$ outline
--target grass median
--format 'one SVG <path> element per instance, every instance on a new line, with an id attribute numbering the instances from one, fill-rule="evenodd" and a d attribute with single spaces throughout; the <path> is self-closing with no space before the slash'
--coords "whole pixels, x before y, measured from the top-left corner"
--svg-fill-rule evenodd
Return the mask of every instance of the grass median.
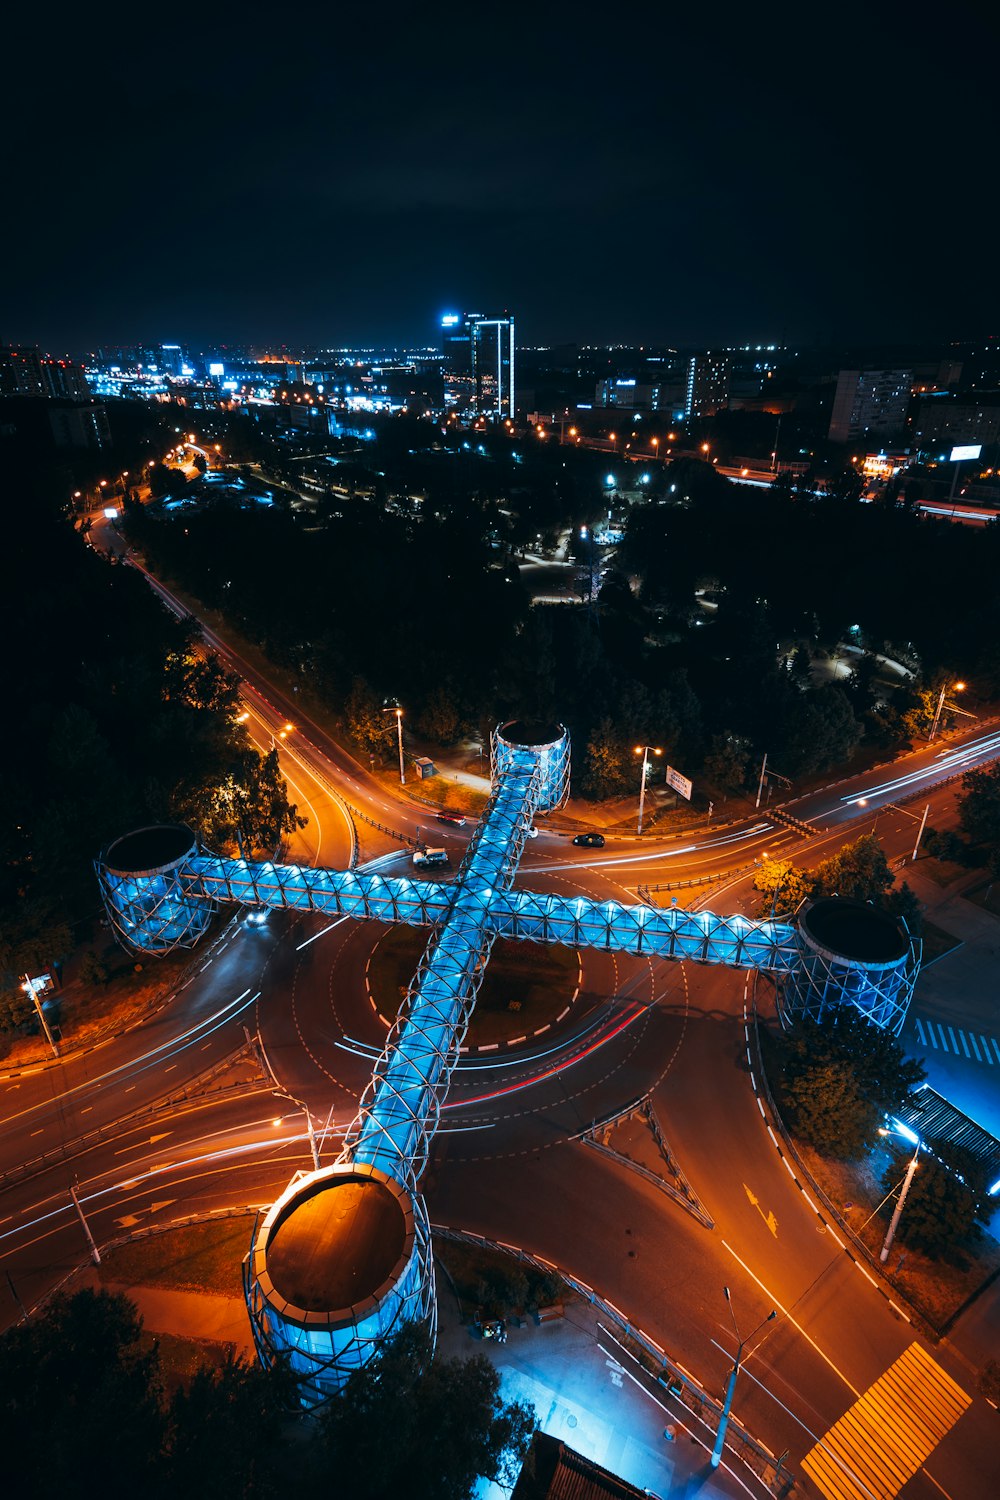
<path id="1" fill-rule="evenodd" d="M 495 942 L 472 1017 L 466 1043 L 471 1046 L 484 1046 L 528 1035 L 553 1022 L 571 1002 L 579 984 L 580 960 L 575 950 L 501 940 Z M 380 1015 L 391 1020 L 396 1014 L 428 939 L 425 930 L 397 927 L 384 934 L 372 955 L 368 976 L 371 994 Z"/>

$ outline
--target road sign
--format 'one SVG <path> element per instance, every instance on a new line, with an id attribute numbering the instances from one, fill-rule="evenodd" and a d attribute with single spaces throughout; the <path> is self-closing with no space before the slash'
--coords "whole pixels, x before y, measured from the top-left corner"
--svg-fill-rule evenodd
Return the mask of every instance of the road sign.
<path id="1" fill-rule="evenodd" d="M 666 782 L 680 795 L 690 801 L 692 794 L 692 782 L 669 765 L 666 768 Z"/>

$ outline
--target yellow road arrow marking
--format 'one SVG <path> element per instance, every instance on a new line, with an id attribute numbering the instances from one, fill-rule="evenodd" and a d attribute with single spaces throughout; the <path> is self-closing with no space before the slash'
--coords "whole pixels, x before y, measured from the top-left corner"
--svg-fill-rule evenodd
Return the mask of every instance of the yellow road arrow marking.
<path id="1" fill-rule="evenodd" d="M 760 1206 L 759 1200 L 750 1188 L 744 1183 L 743 1185 L 749 1201 L 758 1211 L 772 1235 L 776 1238 L 778 1230 L 777 1221 L 773 1211 L 769 1211 L 766 1216 Z"/>

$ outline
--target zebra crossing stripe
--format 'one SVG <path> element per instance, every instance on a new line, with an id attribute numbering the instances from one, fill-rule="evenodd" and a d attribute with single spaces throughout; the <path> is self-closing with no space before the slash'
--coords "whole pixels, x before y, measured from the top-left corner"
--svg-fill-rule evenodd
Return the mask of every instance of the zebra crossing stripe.
<path id="1" fill-rule="evenodd" d="M 951 1046 L 945 1033 L 946 1028 L 939 1023 L 914 1018 L 917 1038 L 921 1046 L 927 1046 L 957 1055 L 991 1066 L 1000 1064 L 1000 1045 L 996 1038 L 959 1029 L 948 1026 L 947 1031 L 951 1038 Z"/>
<path id="2" fill-rule="evenodd" d="M 844 1414 L 804 1458 L 802 1466 L 826 1500 L 893 1500 L 970 1405 L 971 1399 L 919 1345 L 914 1343 Z"/>

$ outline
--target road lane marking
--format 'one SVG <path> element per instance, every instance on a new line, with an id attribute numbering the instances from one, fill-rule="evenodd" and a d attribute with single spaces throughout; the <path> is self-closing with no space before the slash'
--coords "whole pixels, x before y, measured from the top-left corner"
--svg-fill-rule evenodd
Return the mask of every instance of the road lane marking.
<path id="1" fill-rule="evenodd" d="M 892 1500 L 916 1473 L 970 1404 L 972 1398 L 915 1342 L 853 1404 L 804 1458 L 801 1466 L 828 1500 Z"/>
<path id="2" fill-rule="evenodd" d="M 722 1243 L 724 1247 L 765 1294 L 772 1304 L 796 1329 L 834 1373 L 857 1398 L 861 1394 L 790 1312 L 774 1295 L 767 1286 L 763 1283 L 730 1245 L 723 1238 Z"/>
<path id="3" fill-rule="evenodd" d="M 928 1044 L 924 1033 L 922 1023 L 918 1017 L 916 1020 L 916 1027 L 920 1044 L 924 1046 Z"/>

